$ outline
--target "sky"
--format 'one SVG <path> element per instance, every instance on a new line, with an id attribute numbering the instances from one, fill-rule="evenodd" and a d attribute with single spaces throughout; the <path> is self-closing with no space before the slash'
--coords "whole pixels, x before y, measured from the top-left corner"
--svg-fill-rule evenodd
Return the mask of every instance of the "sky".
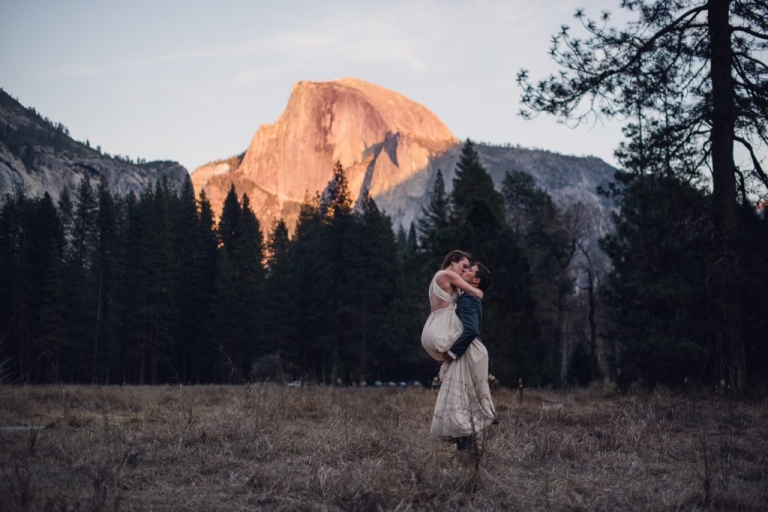
<path id="1" fill-rule="evenodd" d="M 584 7 L 589 18 L 597 18 L 603 10 L 611 11 L 617 24 L 624 19 L 617 0 L 463 0 L 312 1 L 82 0 L 0 0 L 0 86 L 24 105 L 69 128 L 71 137 L 100 147 L 108 153 L 149 160 L 176 160 L 190 171 L 206 163 L 244 152 L 259 126 L 274 123 L 286 107 L 293 84 L 301 80 L 324 81 L 340 77 L 360 78 L 404 95 L 433 111 L 459 139 L 546 149 L 564 154 L 597 156 L 614 165 L 613 152 L 623 138 L 618 120 L 571 128 L 544 114 L 529 122 L 519 117 L 521 91 L 515 82 L 518 71 L 525 67 L 536 80 L 558 70 L 548 55 L 551 37 L 565 24 L 576 27 L 575 8 Z"/>

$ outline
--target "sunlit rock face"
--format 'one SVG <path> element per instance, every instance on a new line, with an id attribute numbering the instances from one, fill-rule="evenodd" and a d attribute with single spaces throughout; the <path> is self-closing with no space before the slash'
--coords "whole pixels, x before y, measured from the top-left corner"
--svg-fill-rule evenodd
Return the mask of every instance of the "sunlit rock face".
<path id="1" fill-rule="evenodd" d="M 357 79 L 343 78 L 327 82 L 300 82 L 294 85 L 287 107 L 275 124 L 262 126 L 256 133 L 242 159 L 236 158 L 205 165 L 194 172 L 192 178 L 196 191 L 204 190 L 218 213 L 230 186 L 234 182 L 238 194 L 247 193 L 256 212 L 263 223 L 278 217 L 285 218 L 291 226 L 297 218 L 299 205 L 306 199 L 325 188 L 332 176 L 335 163 L 340 162 L 345 171 L 353 199 L 357 199 L 367 189 L 375 199 L 428 169 L 433 161 L 458 142 L 447 127 L 429 110 L 399 94 Z M 426 183 L 416 182 L 402 193 L 423 197 Z"/>
<path id="2" fill-rule="evenodd" d="M 355 201 L 367 189 L 379 206 L 389 214 L 395 227 L 401 225 L 406 228 L 418 218 L 432 191 L 438 168 L 442 170 L 449 193 L 462 145 L 436 115 L 423 106 L 397 93 L 357 79 L 342 78 L 327 82 L 299 82 L 295 84 L 286 109 L 275 124 L 262 126 L 255 134 L 247 151 L 242 155 L 204 165 L 192 173 L 192 180 L 197 193 L 204 190 L 216 212 L 220 213 L 226 195 L 233 183 L 239 196 L 246 192 L 263 226 L 268 230 L 275 218 L 283 218 L 291 228 L 295 224 L 301 203 L 324 190 L 332 176 L 335 163 L 339 161 L 344 169 Z M 615 169 L 597 158 L 565 156 L 550 152 L 516 147 L 475 144 L 479 157 L 500 190 L 505 172 L 517 170 L 531 174 L 541 188 L 546 189 L 560 207 L 579 202 L 593 206 L 598 212 L 602 223 L 608 224 L 609 202 L 596 194 L 596 187 L 612 181 Z"/>
<path id="3" fill-rule="evenodd" d="M 33 110 L 26 108 L 5 92 L 0 89 L 0 202 L 4 195 L 20 190 L 30 197 L 42 196 L 46 192 L 56 201 L 65 188 L 74 189 L 86 176 L 95 187 L 103 178 L 113 193 L 125 196 L 132 192 L 138 195 L 162 179 L 167 179 L 171 187 L 179 189 L 188 178 L 188 171 L 176 162 L 163 161 L 138 164 L 105 155 L 83 143 L 71 139 L 63 128 L 54 126 Z"/>

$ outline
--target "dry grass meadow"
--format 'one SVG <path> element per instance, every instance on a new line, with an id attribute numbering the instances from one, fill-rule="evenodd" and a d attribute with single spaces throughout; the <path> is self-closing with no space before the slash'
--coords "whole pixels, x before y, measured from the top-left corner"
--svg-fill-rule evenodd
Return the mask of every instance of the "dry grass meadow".
<path id="1" fill-rule="evenodd" d="M 429 427 L 436 391 L 416 388 L 288 388 L 275 386 L 107 387 L 69 386 L 31 387 L 0 387 L 0 510 L 637 510 L 766 510 L 768 506 L 768 405 L 764 395 L 734 402 L 724 397 L 700 393 L 696 397 L 666 392 L 628 396 L 597 389 L 564 393 L 527 390 L 522 404 L 511 390 L 493 392 L 501 422 L 480 436 L 480 449 L 466 454 L 429 436 Z M 38 430 L 11 428 L 22 426 L 45 426 Z"/>

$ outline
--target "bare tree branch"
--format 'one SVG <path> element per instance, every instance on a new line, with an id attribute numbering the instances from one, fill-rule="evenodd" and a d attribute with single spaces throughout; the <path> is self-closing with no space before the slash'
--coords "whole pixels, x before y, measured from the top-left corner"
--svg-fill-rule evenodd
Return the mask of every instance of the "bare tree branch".
<path id="1" fill-rule="evenodd" d="M 659 30 L 635 49 L 631 58 L 619 67 L 605 70 L 599 73 L 590 71 L 588 66 L 571 64 L 566 56 L 553 47 L 552 54 L 558 64 L 569 69 L 591 75 L 590 79 L 584 87 L 578 87 L 572 92 L 563 94 L 561 98 L 549 100 L 551 107 L 545 110 L 554 112 L 564 109 L 564 114 L 567 118 L 573 109 L 566 106 L 579 99 L 585 94 L 589 94 L 593 96 L 599 95 L 599 88 L 610 78 L 621 75 L 639 64 L 642 57 L 645 53 L 654 49 L 656 44 L 662 37 L 679 29 L 678 25 L 684 22 L 690 17 L 708 9 L 707 3 L 686 12 L 669 24 Z M 518 80 L 525 85 L 526 95 L 533 93 L 533 87 L 527 81 L 525 75 L 518 75 Z M 567 48 L 572 50 L 574 43 L 565 38 L 564 39 Z M 555 44 L 560 40 L 561 36 L 555 36 Z M 552 82 L 555 77 L 551 75 L 547 81 Z M 542 94 L 536 93 L 537 98 L 542 100 Z M 562 37 L 567 35 L 567 31 L 563 31 Z M 596 113 L 594 108 L 589 108 L 591 112 Z M 566 92 L 562 88 L 559 93 Z M 574 56 L 579 54 L 574 51 Z"/>
<path id="2" fill-rule="evenodd" d="M 748 151 L 750 155 L 754 169 L 758 175 L 765 186 L 768 187 L 768 177 L 762 168 L 761 164 L 755 153 L 751 144 L 745 139 L 739 136 L 734 136 L 734 140 L 738 142 L 744 146 Z"/>
<path id="3" fill-rule="evenodd" d="M 748 27 L 740 26 L 732 27 L 732 32 L 741 32 L 746 33 L 763 40 L 768 40 L 768 35 L 755 31 Z"/>
<path id="4" fill-rule="evenodd" d="M 768 65 L 763 61 L 754 58 L 748 54 L 744 52 L 734 52 L 733 54 L 734 56 L 746 59 L 755 64 L 763 67 L 768 72 Z"/>

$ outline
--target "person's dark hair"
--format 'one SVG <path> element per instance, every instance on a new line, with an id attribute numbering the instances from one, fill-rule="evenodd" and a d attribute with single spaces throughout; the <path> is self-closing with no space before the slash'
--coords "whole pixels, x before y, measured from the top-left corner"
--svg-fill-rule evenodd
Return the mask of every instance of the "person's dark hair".
<path id="1" fill-rule="evenodd" d="M 472 266 L 477 266 L 477 272 L 475 273 L 475 277 L 481 279 L 477 286 L 481 291 L 486 292 L 491 286 L 493 278 L 491 273 L 487 267 L 483 264 L 479 262 L 475 262 Z"/>
<path id="2" fill-rule="evenodd" d="M 451 265 L 450 264 L 460 261 L 465 258 L 469 261 L 471 261 L 471 255 L 463 251 L 457 250 L 453 250 L 446 256 L 441 267 L 441 271 L 447 268 Z"/>

